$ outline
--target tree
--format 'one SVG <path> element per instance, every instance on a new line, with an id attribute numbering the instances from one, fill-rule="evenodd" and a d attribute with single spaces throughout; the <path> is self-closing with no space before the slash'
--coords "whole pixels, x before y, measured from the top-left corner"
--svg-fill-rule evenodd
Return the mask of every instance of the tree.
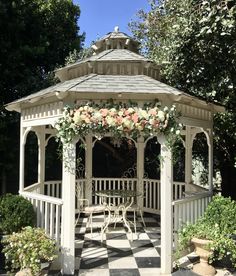
<path id="1" fill-rule="evenodd" d="M 216 166 L 220 170 L 222 177 L 222 192 L 224 196 L 231 196 L 236 199 L 236 188 L 235 184 L 236 174 L 235 162 L 236 150 L 236 45 L 236 5 L 234 0 L 181 0 L 179 1 L 171 0 L 154 1 L 151 1 L 151 8 L 149 12 L 140 11 L 138 15 L 138 20 L 132 22 L 130 26 L 135 36 L 143 42 L 145 53 L 156 62 L 163 65 L 161 72 L 165 82 L 193 95 L 225 105 L 226 109 L 226 114 L 219 114 L 215 116 L 214 134 Z"/>
<path id="2" fill-rule="evenodd" d="M 80 15 L 80 7 L 73 4 L 72 0 L 10 0 L 8 1 L 0 0 L 0 73 L 0 171 L 1 173 L 0 178 L 1 186 L 4 187 L 7 182 L 17 182 L 18 160 L 18 152 L 19 148 L 18 133 L 19 115 L 7 112 L 4 108 L 4 104 L 25 96 L 52 84 L 54 82 L 52 72 L 55 67 L 63 65 L 66 56 L 75 49 L 80 51 L 84 39 L 84 35 L 80 35 L 77 21 Z"/>

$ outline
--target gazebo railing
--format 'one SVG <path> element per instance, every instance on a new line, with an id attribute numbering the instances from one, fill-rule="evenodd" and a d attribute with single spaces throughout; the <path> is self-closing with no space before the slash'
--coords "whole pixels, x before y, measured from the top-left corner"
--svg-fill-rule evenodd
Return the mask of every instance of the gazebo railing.
<path id="1" fill-rule="evenodd" d="M 143 179 L 143 210 L 147 212 L 159 212 L 161 208 L 160 193 L 161 186 L 160 184 L 160 180 L 152 179 Z"/>
<path id="2" fill-rule="evenodd" d="M 100 197 L 96 196 L 96 191 L 105 190 L 109 189 L 110 190 L 135 190 L 137 186 L 137 178 L 92 178 L 93 203 L 96 204 L 101 204 L 101 200 L 102 200 Z M 122 203 L 124 199 L 120 198 L 109 198 L 110 201 L 109 204 L 118 204 Z"/>
<path id="3" fill-rule="evenodd" d="M 20 193 L 23 197 L 29 200 L 32 204 L 37 215 L 37 227 L 41 227 L 42 228 L 53 238 L 60 244 L 61 222 L 61 214 L 63 202 L 62 200 L 57 198 L 43 195 L 31 192 L 25 192 L 25 191 Z"/>
<path id="4" fill-rule="evenodd" d="M 183 198 L 185 196 L 184 192 L 185 194 L 185 182 L 180 182 L 174 181 L 173 184 L 173 200 L 175 200 Z"/>
<path id="5" fill-rule="evenodd" d="M 38 193 L 39 195 L 40 191 L 40 183 L 36 182 L 38 183 L 35 183 L 29 186 L 24 188 L 24 190 L 25 192 Z"/>
<path id="6" fill-rule="evenodd" d="M 161 209 L 161 196 L 160 198 L 161 191 L 161 187 L 160 180 L 152 179 L 143 179 L 143 210 L 147 212 L 155 212 L 159 213 Z M 173 200 L 180 199 L 184 197 L 185 186 L 185 182 L 173 182 Z"/>
<path id="7" fill-rule="evenodd" d="M 205 192 L 203 193 L 198 193 L 194 195 L 188 196 L 184 198 L 173 201 L 172 206 L 173 204 L 174 224 L 173 226 L 174 230 L 174 236 L 175 246 L 177 243 L 177 233 L 181 228 L 182 227 L 187 223 L 192 223 L 196 222 L 196 220 L 202 216 L 212 197 L 212 193 L 210 192 Z"/>
<path id="8" fill-rule="evenodd" d="M 37 214 L 37 226 L 45 229 L 48 234 L 59 242 L 60 236 L 61 211 L 63 202 L 60 198 L 61 196 L 62 182 L 60 181 L 48 181 L 44 183 L 44 191 L 46 195 L 40 194 L 40 183 L 35 183 L 30 186 L 25 188 L 25 190 L 20 194 L 31 201 Z M 185 183 L 181 182 L 173 182 L 173 207 L 174 221 L 175 245 L 177 241 L 177 232 L 185 223 L 189 222 L 193 223 L 203 214 L 208 204 L 211 200 L 211 192 L 198 193 L 190 196 L 184 197 L 185 187 Z M 94 193 L 99 190 L 109 189 L 128 190 L 137 188 L 138 182 L 137 178 L 92 178 L 93 203 L 99 204 L 101 199 Z M 143 211 L 155 213 L 160 213 L 161 205 L 160 193 L 161 189 L 160 181 L 153 179 L 143 179 Z M 86 179 L 76 179 L 76 185 L 80 185 L 83 190 L 85 189 Z M 109 202 L 117 204 L 122 203 L 122 199 L 117 198 L 114 202 Z"/>
<path id="9" fill-rule="evenodd" d="M 62 192 L 62 181 L 60 180 L 56 181 L 48 181 L 44 183 L 44 194 L 50 196 L 60 198 L 62 197 L 61 190 Z"/>
<path id="10" fill-rule="evenodd" d="M 130 189 L 134 190 L 137 188 L 138 180 L 137 178 L 92 178 L 92 200 L 94 204 L 101 204 L 101 199 L 94 193 L 101 190 L 112 189 L 123 190 L 125 189 L 130 190 Z M 160 194 L 161 190 L 160 180 L 152 179 L 148 179 L 144 178 L 142 181 L 143 201 L 143 210 L 147 212 L 155 213 L 159 213 L 161 208 Z M 44 184 L 44 195 L 61 198 L 62 180 L 57 180 L 55 181 L 46 181 Z M 173 182 L 173 200 L 180 199 L 184 197 L 185 187 L 185 182 Z M 36 183 L 24 189 L 28 192 L 40 193 L 40 183 Z M 84 191 L 86 183 L 86 179 L 76 179 L 76 185 L 80 185 L 82 190 Z M 120 204 L 122 201 L 122 199 L 109 199 L 112 201 L 110 203 Z"/>

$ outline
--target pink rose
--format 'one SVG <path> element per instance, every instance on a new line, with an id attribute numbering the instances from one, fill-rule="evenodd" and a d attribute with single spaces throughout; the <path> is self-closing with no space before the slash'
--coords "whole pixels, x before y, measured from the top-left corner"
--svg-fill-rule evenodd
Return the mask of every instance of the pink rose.
<path id="1" fill-rule="evenodd" d="M 150 109 L 148 113 L 151 115 L 156 116 L 157 113 L 155 109 Z"/>
<path id="2" fill-rule="evenodd" d="M 135 112 L 132 116 L 132 121 L 135 123 L 137 123 L 139 118 L 138 114 L 136 113 Z"/>
<path id="3" fill-rule="evenodd" d="M 108 113 L 108 109 L 100 109 L 100 113 L 101 113 L 103 117 L 106 117 Z"/>

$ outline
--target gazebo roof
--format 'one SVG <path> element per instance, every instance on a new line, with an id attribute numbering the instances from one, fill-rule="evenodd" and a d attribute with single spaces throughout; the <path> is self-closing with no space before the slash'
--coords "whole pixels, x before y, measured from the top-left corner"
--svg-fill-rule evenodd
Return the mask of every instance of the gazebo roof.
<path id="1" fill-rule="evenodd" d="M 96 69 L 94 65 L 96 63 L 103 63 L 112 62 L 113 64 L 117 62 L 122 63 L 120 62 L 125 62 L 126 64 L 134 62 L 144 63 L 149 65 L 150 67 L 151 63 L 150 60 L 149 60 L 141 55 L 126 49 L 108 49 L 110 50 L 105 50 L 98 54 L 92 55 L 92 56 L 76 62 L 59 69 L 55 70 L 55 75 L 62 81 L 64 81 L 70 79 L 70 74 L 73 70 L 78 72 L 80 70 L 84 71 L 83 68 L 87 65 L 90 69 L 94 66 L 93 72 L 97 74 Z M 88 73 L 89 72 L 88 68 L 86 68 Z M 157 65 L 155 65 L 155 70 L 157 67 Z M 84 73 L 80 73 L 78 76 Z"/>
<path id="2" fill-rule="evenodd" d="M 159 70 L 159 66 L 141 55 L 137 54 L 139 43 L 116 28 L 114 32 L 109 33 L 95 43 L 94 48 L 96 54 L 88 58 L 76 62 L 72 64 L 56 70 L 55 73 L 61 82 L 55 85 L 39 91 L 35 93 L 7 104 L 6 107 L 9 110 L 15 110 L 19 112 L 23 109 L 35 105 L 45 104 L 45 100 L 52 103 L 66 98 L 73 95 L 72 99 L 80 99 L 80 97 L 90 99 L 100 99 L 108 97 L 113 97 L 117 99 L 122 92 L 122 99 L 127 99 L 136 100 L 140 99 L 145 100 L 157 99 L 162 100 L 168 100 L 171 102 L 178 102 L 185 103 L 215 112 L 220 112 L 224 109 L 217 105 L 205 103 L 206 102 L 163 83 L 160 81 Z"/>
<path id="3" fill-rule="evenodd" d="M 206 105 L 206 103 L 196 97 L 191 96 L 157 80 L 155 80 L 150 77 L 143 75 L 105 75 L 91 74 L 63 82 L 50 87 L 39 91 L 35 93 L 10 103 L 7 107 L 10 110 L 18 109 L 21 103 L 34 103 L 43 99 L 55 96 L 61 99 L 72 93 L 89 93 L 108 94 L 112 93 L 117 94 L 121 93 L 125 99 L 125 95 L 130 96 L 136 94 L 142 95 L 147 97 L 147 95 L 152 95 L 156 98 L 160 97 L 161 98 L 168 96 L 174 101 L 189 102 L 194 102 L 197 104 Z M 219 111 L 219 106 L 215 106 L 215 111 Z"/>

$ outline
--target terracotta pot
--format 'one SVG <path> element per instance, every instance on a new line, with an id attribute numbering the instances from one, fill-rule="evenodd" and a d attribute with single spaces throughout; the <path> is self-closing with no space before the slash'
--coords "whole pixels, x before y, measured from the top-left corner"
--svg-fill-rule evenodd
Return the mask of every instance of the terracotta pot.
<path id="1" fill-rule="evenodd" d="M 205 240 L 196 238 L 194 238 L 191 240 L 195 247 L 195 251 L 198 256 L 199 254 L 200 259 L 200 263 L 195 264 L 193 267 L 193 272 L 194 272 L 199 275 L 206 276 L 212 276 L 216 274 L 216 272 L 215 268 L 211 265 L 208 264 L 208 260 L 210 255 L 211 255 L 211 251 L 206 247 L 213 241 L 209 240 Z"/>

